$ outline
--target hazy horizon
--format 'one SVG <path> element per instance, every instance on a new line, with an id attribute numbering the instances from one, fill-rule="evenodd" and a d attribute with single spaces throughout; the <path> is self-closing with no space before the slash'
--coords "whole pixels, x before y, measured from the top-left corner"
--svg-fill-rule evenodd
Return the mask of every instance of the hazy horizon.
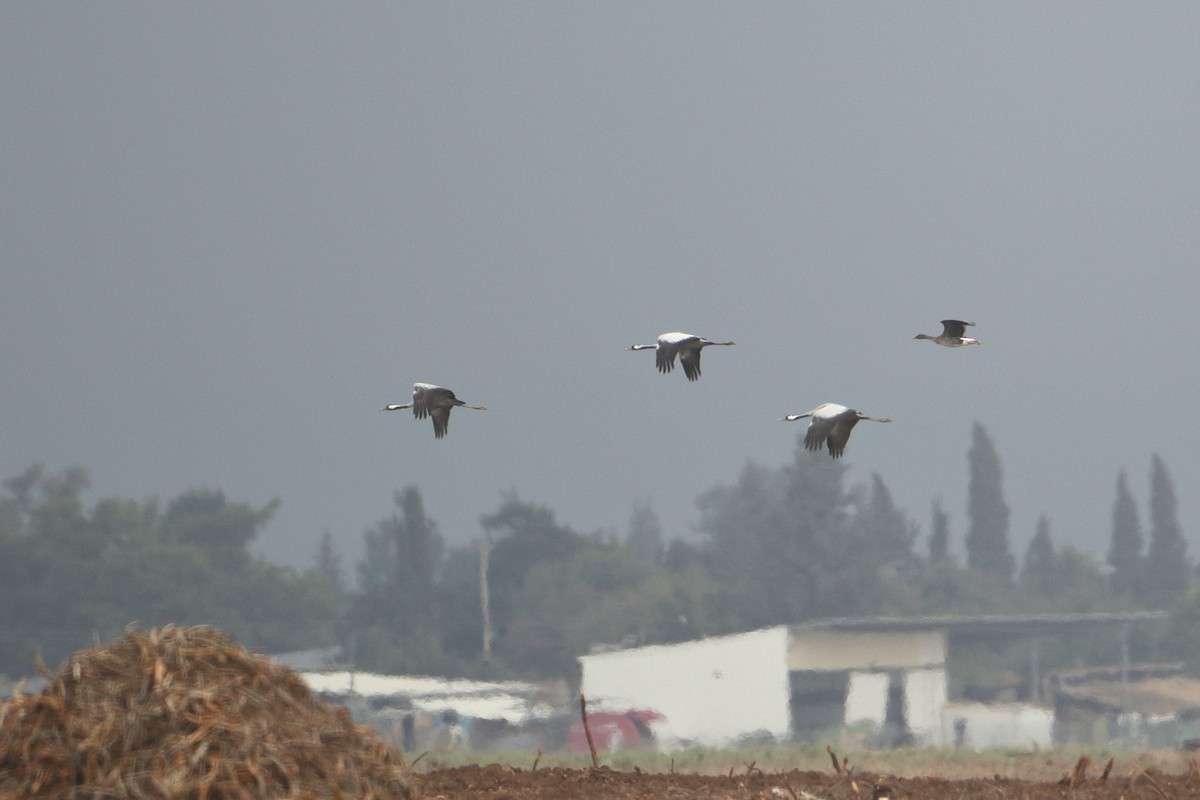
<path id="1" fill-rule="evenodd" d="M 0 7 L 3 188 L 4 440 L 0 479 L 43 461 L 52 472 L 78 463 L 92 475 L 91 497 L 167 498 L 203 486 L 256 506 L 283 500 L 258 546 L 269 559 L 310 567 L 323 531 L 331 530 L 353 575 L 364 531 L 391 513 L 393 491 L 415 484 L 451 546 L 471 540 L 507 490 L 553 509 L 574 530 L 625 532 L 634 501 L 649 499 L 668 537 L 690 536 L 703 490 L 735 481 L 746 462 L 786 464 L 805 425 L 776 420 L 832 400 L 895 423 L 856 429 L 845 454 L 851 484 L 878 472 L 925 539 L 932 500 L 942 499 L 960 557 L 966 525 L 967 454 L 973 420 L 987 427 L 1004 467 L 1013 551 L 1019 560 L 1043 512 L 1055 543 L 1106 556 L 1117 472 L 1126 469 L 1148 533 L 1150 456 L 1158 452 L 1171 473 L 1192 558 L 1200 545 L 1200 436 L 1188 363 L 1200 240 L 1200 6 L 1190 3 L 822 4 L 624 3 L 168 4 L 121 2 L 103 5 L 20 3 Z M 700 381 L 655 372 L 652 354 L 624 349 L 675 329 L 738 344 L 705 350 Z M 439 383 L 488 411 L 455 410 L 445 440 L 406 413 L 379 413 L 385 402 L 408 402 L 414 381 Z M 911 339 L 949 317 L 973 320 L 981 346 L 951 350 Z"/>

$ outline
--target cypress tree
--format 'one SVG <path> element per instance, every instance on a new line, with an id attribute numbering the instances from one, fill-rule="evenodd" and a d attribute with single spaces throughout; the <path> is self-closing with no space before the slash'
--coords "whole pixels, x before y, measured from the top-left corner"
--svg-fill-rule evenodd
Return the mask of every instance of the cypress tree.
<path id="1" fill-rule="evenodd" d="M 1055 553 L 1049 533 L 1050 526 L 1048 517 L 1043 513 L 1039 518 L 1035 534 L 1026 551 L 1020 581 L 1023 588 L 1030 592 L 1043 597 L 1051 597 L 1055 592 L 1056 575 L 1055 564 Z"/>
<path id="2" fill-rule="evenodd" d="M 1007 583 L 1011 583 L 1015 569 L 1015 560 L 1010 550 L 1008 540 L 1010 511 L 1004 499 L 1002 489 L 1002 468 L 993 444 L 984 427 L 977 420 L 973 425 L 972 445 L 968 453 L 969 470 L 968 503 L 969 526 L 966 542 L 968 568 L 982 572 L 994 574 Z"/>
<path id="3" fill-rule="evenodd" d="M 1177 505 L 1172 482 L 1162 459 L 1156 453 L 1152 458 L 1151 485 L 1151 522 L 1150 541 L 1146 565 L 1145 597 L 1152 607 L 1165 607 L 1180 598 L 1189 588 L 1191 568 L 1187 560 L 1186 545 L 1177 516 Z"/>
<path id="4" fill-rule="evenodd" d="M 431 628 L 435 625 L 434 614 L 436 603 L 434 596 L 435 571 L 443 553 L 444 543 L 436 523 L 425 514 L 421 492 L 414 486 L 408 486 L 401 492 L 395 492 L 394 502 L 403 514 L 399 518 L 394 514 L 387 531 L 394 539 L 396 608 L 398 620 L 404 630 Z"/>
<path id="5" fill-rule="evenodd" d="M 929 555 L 929 563 L 934 564 L 950 561 L 949 544 L 949 534 L 948 515 L 942 507 L 940 500 L 934 500 L 932 507 L 932 513 L 931 532 L 928 543 Z"/>
<path id="6" fill-rule="evenodd" d="M 1142 592 L 1143 553 L 1144 539 L 1137 513 L 1136 502 L 1128 486 L 1126 470 L 1120 469 L 1118 476 L 1112 514 L 1112 535 L 1107 562 L 1112 567 L 1111 584 L 1114 596 L 1139 597 Z"/>
<path id="7" fill-rule="evenodd" d="M 657 563 L 661 561 L 664 553 L 664 539 L 660 521 L 649 500 L 635 501 L 629 523 L 629 531 L 625 545 L 639 558 L 648 563 Z"/>

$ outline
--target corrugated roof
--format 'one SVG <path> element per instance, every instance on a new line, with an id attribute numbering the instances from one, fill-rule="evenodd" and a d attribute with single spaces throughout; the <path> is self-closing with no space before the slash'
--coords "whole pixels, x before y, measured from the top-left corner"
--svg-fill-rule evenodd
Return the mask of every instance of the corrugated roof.
<path id="1" fill-rule="evenodd" d="M 968 636 L 975 634 L 994 636 L 1023 635 L 1054 632 L 1080 627 L 1155 622 L 1165 620 L 1168 616 L 1166 611 L 1141 611 L 1137 612 L 1106 612 L 1006 615 L 955 615 L 900 617 L 851 617 L 814 620 L 790 626 L 794 630 L 885 631 L 943 629 L 956 636 Z"/>
<path id="2" fill-rule="evenodd" d="M 1200 711 L 1200 680 L 1184 676 L 1152 677 L 1129 682 L 1126 686 L 1117 681 L 1100 681 L 1072 683 L 1058 687 L 1057 694 L 1068 699 L 1072 702 L 1102 712 L 1134 711 L 1147 716 L 1163 716 L 1177 714 L 1194 714 Z"/>
<path id="3" fill-rule="evenodd" d="M 315 691 L 341 697 L 357 696 L 378 699 L 393 699 L 396 705 L 437 714 L 451 709 L 463 716 L 506 721 L 518 725 L 535 720 L 551 718 L 566 711 L 566 686 L 558 682 L 549 684 L 511 681 L 489 682 L 421 676 L 399 676 L 347 671 L 301 673 L 302 679 Z"/>

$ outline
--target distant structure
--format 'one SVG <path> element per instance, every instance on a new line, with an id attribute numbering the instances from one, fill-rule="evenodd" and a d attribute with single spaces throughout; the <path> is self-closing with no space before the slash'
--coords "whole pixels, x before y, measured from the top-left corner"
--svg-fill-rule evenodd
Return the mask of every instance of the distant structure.
<path id="1" fill-rule="evenodd" d="M 414 384 L 412 402 L 404 404 L 388 404 L 380 411 L 391 411 L 412 408 L 414 417 L 420 419 L 432 416 L 435 438 L 442 438 L 447 434 L 450 411 L 455 407 L 460 406 L 477 410 L 487 410 L 484 406 L 470 405 L 458 399 L 451 390 L 431 384 L 418 382 Z"/>
<path id="2" fill-rule="evenodd" d="M 634 344 L 627 349 L 635 351 L 652 349 L 656 351 L 656 367 L 663 374 L 671 372 L 674 368 L 676 356 L 678 356 L 688 381 L 696 381 L 701 376 L 700 361 L 701 352 L 704 347 L 714 345 L 728 346 L 735 345 L 734 341 L 718 342 L 694 335 L 680 332 L 668 332 L 659 336 L 655 344 Z"/>
<path id="3" fill-rule="evenodd" d="M 892 421 L 888 418 L 872 418 L 856 410 L 834 403 L 823 403 L 811 411 L 803 414 L 786 415 L 781 421 L 793 421 L 811 417 L 811 421 L 805 436 L 804 445 L 807 450 L 816 452 L 821 450 L 826 443 L 831 457 L 836 459 L 842 456 L 852 430 L 860 420 L 866 420 L 887 423 Z"/>
<path id="4" fill-rule="evenodd" d="M 967 345 L 980 345 L 980 340 L 964 336 L 966 327 L 973 327 L 975 323 L 949 319 L 940 321 L 944 329 L 940 335 L 934 336 L 920 333 L 912 338 L 919 340 L 924 339 L 946 347 L 957 347 Z"/>
<path id="5" fill-rule="evenodd" d="M 1110 633 L 1125 662 L 1131 626 L 1158 623 L 1168 616 L 1162 611 L 1067 614 L 833 618 L 674 643 L 625 648 L 598 647 L 578 658 L 581 668 L 580 692 L 588 698 L 588 712 L 649 711 L 659 715 L 650 723 L 658 749 L 666 751 L 700 745 L 721 747 L 744 741 L 805 741 L 824 743 L 839 728 L 845 740 L 873 746 L 1008 748 L 1049 748 L 1055 744 L 1056 708 L 1041 700 L 1042 682 L 1038 641 L 1086 632 Z M 989 697 L 967 696 L 966 691 L 981 687 L 965 685 L 951 698 L 950 651 L 983 643 L 1015 643 L 1027 641 L 1031 659 L 1026 673 L 1014 676 L 1015 683 L 984 687 L 994 690 Z M 1071 699 L 1080 728 L 1085 704 L 1105 696 L 1110 717 L 1125 709 L 1139 711 L 1135 668 L 1124 662 L 1111 670 L 1112 679 L 1104 694 L 1081 681 Z M 1143 706 L 1147 712 L 1200 709 L 1194 692 L 1183 701 Z"/>

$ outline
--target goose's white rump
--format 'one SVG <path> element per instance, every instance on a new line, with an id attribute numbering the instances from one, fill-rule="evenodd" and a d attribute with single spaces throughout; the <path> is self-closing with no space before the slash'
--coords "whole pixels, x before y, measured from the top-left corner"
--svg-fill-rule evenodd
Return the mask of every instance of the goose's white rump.
<path id="1" fill-rule="evenodd" d="M 974 326 L 974 322 L 967 322 L 960 320 L 947 319 L 941 321 L 943 332 L 935 336 L 920 333 L 912 338 L 932 341 L 939 345 L 949 347 L 957 347 L 967 345 L 976 345 L 981 344 L 979 340 L 965 336 L 965 328 Z"/>

